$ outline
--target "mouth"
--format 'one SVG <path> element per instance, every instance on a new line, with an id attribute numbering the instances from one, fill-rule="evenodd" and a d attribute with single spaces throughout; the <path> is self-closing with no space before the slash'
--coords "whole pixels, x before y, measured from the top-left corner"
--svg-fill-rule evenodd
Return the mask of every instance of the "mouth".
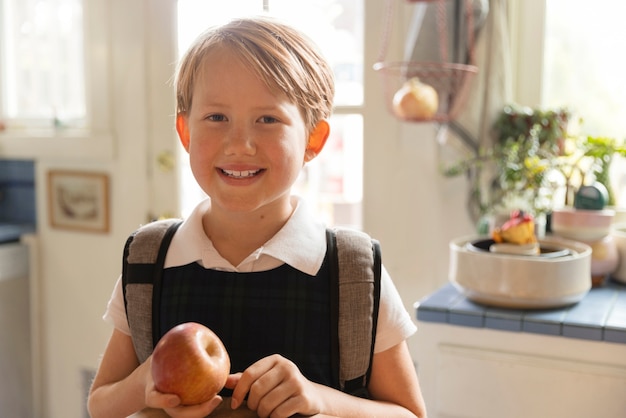
<path id="1" fill-rule="evenodd" d="M 231 170 L 221 169 L 221 172 L 227 176 L 233 178 L 238 179 L 242 179 L 254 177 L 262 171 L 262 169 L 252 170 L 240 170 L 242 171 L 235 170 Z"/>

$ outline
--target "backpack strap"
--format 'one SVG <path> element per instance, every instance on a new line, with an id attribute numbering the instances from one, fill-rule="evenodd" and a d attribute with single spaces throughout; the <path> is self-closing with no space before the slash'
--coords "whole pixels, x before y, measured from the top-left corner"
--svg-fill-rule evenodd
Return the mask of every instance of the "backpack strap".
<path id="1" fill-rule="evenodd" d="M 334 370 L 338 370 L 338 379 L 341 390 L 356 396 L 369 397 L 367 387 L 371 373 L 380 299 L 381 267 L 382 269 L 380 246 L 378 242 L 362 232 L 345 228 L 327 229 L 328 249 L 331 255 L 331 277 L 334 281 L 331 286 L 331 327 L 336 329 L 337 341 L 332 341 L 334 349 L 331 362 Z"/>
<path id="2" fill-rule="evenodd" d="M 371 372 L 380 298 L 381 256 L 379 243 L 364 233 L 353 229 L 327 229 L 327 242 L 329 254 L 331 281 L 331 341 L 332 345 L 331 362 L 335 380 L 343 391 L 359 397 L 370 397 L 367 388 Z M 122 279 L 126 312 L 133 342 L 139 361 L 144 362 L 152 352 L 155 345 L 159 326 L 160 287 L 165 256 L 172 238 L 182 221 L 177 219 L 151 222 L 140 228 L 129 237 L 124 248 Z"/>
<path id="3" fill-rule="evenodd" d="M 122 273 L 122 280 L 126 312 L 133 342 L 138 359 L 142 363 L 148 358 L 157 342 L 157 333 L 152 331 L 160 328 L 159 308 L 160 300 L 161 279 L 166 253 L 172 238 L 182 221 L 178 219 L 169 219 L 153 222 L 143 226 L 136 231 L 127 239 L 124 250 Z"/>

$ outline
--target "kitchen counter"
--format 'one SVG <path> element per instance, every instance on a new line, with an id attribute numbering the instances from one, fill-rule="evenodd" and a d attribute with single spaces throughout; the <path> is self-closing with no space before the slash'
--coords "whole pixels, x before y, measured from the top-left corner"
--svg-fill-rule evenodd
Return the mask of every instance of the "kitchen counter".
<path id="1" fill-rule="evenodd" d="M 577 304 L 562 308 L 539 310 L 519 310 L 488 307 L 469 301 L 453 284 L 447 284 L 415 304 L 418 332 L 415 338 L 415 356 L 420 382 L 430 418 L 458 417 L 463 418 L 517 418 L 536 417 L 567 418 L 589 416 L 608 418 L 624 418 L 626 409 L 624 390 L 626 386 L 626 285 L 609 281 L 605 286 L 593 289 Z"/>
<path id="2" fill-rule="evenodd" d="M 418 321 L 444 323 L 466 327 L 487 328 L 506 331 L 523 332 L 626 344 L 626 285 L 611 281 L 602 287 L 592 289 L 580 303 L 563 308 L 540 310 L 519 310 L 488 307 L 470 301 L 452 284 L 446 285 L 416 304 L 416 314 Z"/>

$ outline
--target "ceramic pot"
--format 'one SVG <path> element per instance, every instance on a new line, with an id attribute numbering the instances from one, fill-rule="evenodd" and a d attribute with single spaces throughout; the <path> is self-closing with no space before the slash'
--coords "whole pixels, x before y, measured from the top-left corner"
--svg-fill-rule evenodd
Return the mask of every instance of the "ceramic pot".
<path id="1" fill-rule="evenodd" d="M 607 278 L 615 272 L 619 264 L 619 253 L 614 239 L 612 235 L 608 235 L 600 240 L 590 243 L 589 244 L 592 250 L 591 263 L 591 273 L 592 287 L 598 287 L 603 285 Z"/>
<path id="2" fill-rule="evenodd" d="M 611 237 L 612 235 L 615 244 L 619 259 L 618 266 L 611 275 L 612 278 L 617 281 L 626 284 L 626 223 L 616 223 L 611 232 Z"/>
<path id="3" fill-rule="evenodd" d="M 598 287 L 603 285 L 607 278 L 618 268 L 619 256 L 616 245 L 611 233 L 615 211 L 607 209 L 603 210 L 584 210 L 567 207 L 552 211 L 552 230 L 555 235 L 565 238 L 574 240 L 588 244 L 592 248 L 591 263 L 591 275 L 592 287 Z"/>
<path id="4" fill-rule="evenodd" d="M 588 243 L 599 241 L 610 233 L 613 219 L 615 215 L 614 210 L 584 210 L 567 207 L 566 208 L 556 209 L 552 212 L 551 223 L 551 228 L 554 234 L 564 238 L 578 241 Z"/>
<path id="5" fill-rule="evenodd" d="M 547 253 L 539 256 L 517 255 L 494 253 L 476 246 L 489 238 L 483 237 L 460 237 L 450 242 L 449 280 L 459 288 L 470 300 L 487 305 L 509 308 L 526 309 L 544 309 L 569 305 L 580 301 L 587 293 L 591 287 L 590 272 L 591 248 L 584 243 L 552 237 L 539 241 L 541 249 L 566 250 L 565 255 Z"/>

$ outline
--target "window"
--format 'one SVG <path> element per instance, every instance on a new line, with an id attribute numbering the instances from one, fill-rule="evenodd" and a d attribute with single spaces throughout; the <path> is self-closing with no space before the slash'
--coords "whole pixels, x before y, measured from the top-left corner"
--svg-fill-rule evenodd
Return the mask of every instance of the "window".
<path id="1" fill-rule="evenodd" d="M 534 107 L 551 108 L 565 106 L 573 112 L 574 116 L 583 118 L 579 129 L 581 135 L 612 137 L 619 140 L 626 140 L 626 78 L 624 72 L 626 57 L 622 51 L 623 41 L 626 37 L 626 27 L 622 22 L 626 9 L 626 3 L 612 0 L 600 0 L 593 2 L 578 0 L 518 0 L 514 3 L 512 23 L 518 25 L 517 38 L 517 102 Z M 618 157 L 612 165 L 611 178 L 619 207 L 626 205 L 626 160 Z"/>
<path id="2" fill-rule="evenodd" d="M 82 2 L 78 0 L 0 0 L 0 103 L 0 119 L 10 128 L 33 127 L 50 127 L 65 125 L 74 127 L 83 123 L 86 115 L 82 19 Z"/>
<path id="3" fill-rule="evenodd" d="M 364 21 L 363 0 L 308 0 L 304 1 L 282 0 L 235 0 L 222 3 L 218 9 L 204 0 L 178 0 L 178 46 L 181 54 L 193 39 L 208 26 L 223 23 L 234 17 L 266 13 L 283 19 L 303 31 L 318 44 L 333 66 L 336 80 L 336 93 L 334 114 L 331 119 L 331 135 L 324 150 L 317 158 L 307 165 L 293 192 L 304 196 L 314 204 L 328 223 L 338 225 L 361 226 L 363 139 L 363 76 L 364 72 L 363 29 Z M 196 188 L 188 166 L 183 168 L 181 187 L 183 216 L 187 215 L 203 193 Z M 183 153 L 182 165 L 189 165 Z"/>
<path id="4" fill-rule="evenodd" d="M 111 61 L 111 9 L 109 0 L 0 0 L 0 148 L 5 158 L 70 157 L 110 157 L 114 154 L 111 106 L 110 65 Z"/>
<path id="5" fill-rule="evenodd" d="M 546 0 L 546 23 L 542 101 L 543 105 L 548 107 L 567 106 L 584 119 L 583 128 L 589 135 L 626 138 L 626 75 L 626 56 L 623 52 L 623 42 L 626 37 L 626 27 L 623 23 L 623 19 L 626 14 L 626 3 L 612 0 L 599 0 L 592 2 L 577 0 Z"/>

